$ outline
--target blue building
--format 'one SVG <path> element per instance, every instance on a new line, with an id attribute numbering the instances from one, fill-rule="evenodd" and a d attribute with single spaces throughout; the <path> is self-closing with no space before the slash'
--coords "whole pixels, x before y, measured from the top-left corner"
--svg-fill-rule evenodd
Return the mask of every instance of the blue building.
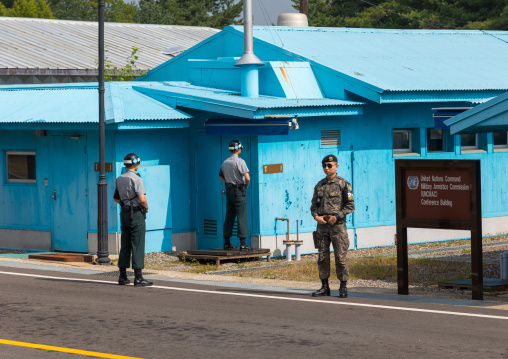
<path id="1" fill-rule="evenodd" d="M 107 176 L 110 198 L 114 189 L 114 179 L 122 170 L 122 157 L 129 151 L 140 155 L 150 208 L 147 241 L 147 251 L 221 247 L 225 201 L 218 175 L 220 164 L 228 155 L 227 142 L 238 139 L 246 146 L 242 154 L 251 171 L 251 185 L 248 192 L 250 241 L 254 247 L 270 248 L 274 254 L 281 254 L 287 226 L 275 218 L 289 218 L 291 236 L 295 238 L 297 229 L 304 242 L 303 252 L 314 252 L 310 233 L 316 228 L 309 209 L 314 185 L 323 177 L 320 160 L 329 153 L 338 155 L 340 175 L 352 183 L 357 210 L 347 219 L 352 248 L 394 244 L 395 222 L 394 159 L 399 158 L 482 159 L 483 234 L 507 233 L 507 185 L 504 181 L 508 157 L 506 131 L 453 135 L 443 120 L 508 91 L 508 71 L 505 64 L 508 53 L 507 32 L 254 27 L 254 51 L 264 65 L 259 67 L 259 96 L 241 96 L 244 71 L 235 65 L 243 51 L 243 27 L 228 27 L 131 83 L 107 83 L 107 125 L 106 162 L 112 164 Z M 99 178 L 93 164 L 98 160 L 97 99 L 96 84 L 76 84 L 72 85 L 0 87 L 0 115 L 1 185 L 0 247 L 64 250 L 94 253 L 96 246 L 96 184 Z M 470 232 L 410 229 L 411 241 L 429 241 L 468 237 Z M 118 210 L 111 198 L 109 216 L 110 251 L 118 247 Z M 266 171 L 268 165 L 276 165 L 277 171 Z"/>

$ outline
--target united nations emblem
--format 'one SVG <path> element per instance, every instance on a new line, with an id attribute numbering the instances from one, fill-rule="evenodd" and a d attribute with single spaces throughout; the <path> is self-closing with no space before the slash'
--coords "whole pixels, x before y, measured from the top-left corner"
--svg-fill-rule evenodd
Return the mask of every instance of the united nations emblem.
<path id="1" fill-rule="evenodd" d="M 419 181 L 417 176 L 409 176 L 407 179 L 407 184 L 409 189 L 414 190 L 416 190 L 417 189 L 419 185 Z"/>

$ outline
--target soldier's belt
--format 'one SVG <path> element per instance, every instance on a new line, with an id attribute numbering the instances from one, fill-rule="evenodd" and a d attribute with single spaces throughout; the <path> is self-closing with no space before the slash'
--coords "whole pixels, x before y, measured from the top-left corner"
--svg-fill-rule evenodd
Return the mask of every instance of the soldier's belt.
<path id="1" fill-rule="evenodd" d="M 226 189 L 238 189 L 240 190 L 244 188 L 244 184 L 237 184 L 227 183 L 226 185 Z"/>
<path id="2" fill-rule="evenodd" d="M 130 212 L 130 208 L 132 207 L 129 206 L 123 206 L 122 208 L 121 206 L 121 211 L 124 212 Z M 142 210 L 138 207 L 133 207 L 133 211 L 135 212 L 140 211 Z"/>

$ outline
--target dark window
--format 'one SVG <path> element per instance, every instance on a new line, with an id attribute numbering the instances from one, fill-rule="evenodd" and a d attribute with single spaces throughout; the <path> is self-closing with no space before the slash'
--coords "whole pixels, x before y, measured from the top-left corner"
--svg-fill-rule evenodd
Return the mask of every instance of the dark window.
<path id="1" fill-rule="evenodd" d="M 411 131 L 409 130 L 393 130 L 393 152 L 396 153 L 404 153 L 411 152 Z"/>
<path id="2" fill-rule="evenodd" d="M 474 134 L 462 134 L 461 137 L 461 148 L 466 150 L 477 149 L 478 149 L 477 136 L 477 135 L 473 133 Z"/>
<path id="3" fill-rule="evenodd" d="M 34 152 L 6 152 L 7 164 L 7 182 L 21 182 L 36 183 L 36 157 Z"/>
<path id="4" fill-rule="evenodd" d="M 445 136 L 446 134 L 444 129 L 427 129 L 427 148 L 428 152 L 432 152 L 443 151 L 445 150 Z"/>
<path id="5" fill-rule="evenodd" d="M 504 148 L 508 147 L 508 133 L 503 131 L 504 132 L 494 132 L 493 135 L 494 147 L 500 148 Z"/>

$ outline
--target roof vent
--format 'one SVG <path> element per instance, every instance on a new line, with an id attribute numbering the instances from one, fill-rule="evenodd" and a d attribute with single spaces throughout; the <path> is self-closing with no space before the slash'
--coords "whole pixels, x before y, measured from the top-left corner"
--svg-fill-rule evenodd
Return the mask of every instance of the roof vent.
<path id="1" fill-rule="evenodd" d="M 308 27 L 308 22 L 307 17 L 305 14 L 299 13 L 284 13 L 279 15 L 277 23 L 277 26 L 282 26 L 303 27 Z"/>

